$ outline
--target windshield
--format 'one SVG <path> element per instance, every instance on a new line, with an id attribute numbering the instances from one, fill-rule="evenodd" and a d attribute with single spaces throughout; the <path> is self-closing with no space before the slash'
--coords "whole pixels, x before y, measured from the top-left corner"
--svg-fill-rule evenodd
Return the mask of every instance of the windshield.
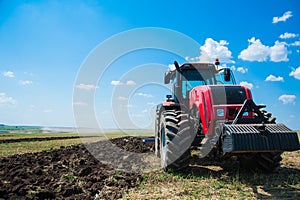
<path id="1" fill-rule="evenodd" d="M 232 74 L 231 76 L 231 80 L 226 82 L 224 79 L 224 71 L 222 70 L 218 72 L 211 70 L 201 70 L 200 74 L 198 70 L 194 70 L 188 69 L 190 70 L 183 70 L 182 73 L 182 94 L 183 98 L 187 98 L 189 95 L 189 91 L 195 87 L 197 86 L 206 85 L 218 85 L 231 84 L 235 84 L 235 81 Z"/>

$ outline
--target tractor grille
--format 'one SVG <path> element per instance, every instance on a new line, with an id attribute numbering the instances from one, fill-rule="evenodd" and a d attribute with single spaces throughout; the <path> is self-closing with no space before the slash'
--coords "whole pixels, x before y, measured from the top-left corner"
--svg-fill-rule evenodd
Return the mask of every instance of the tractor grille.
<path id="1" fill-rule="evenodd" d="M 296 132 L 291 130 L 282 124 L 266 124 L 264 127 L 260 124 L 253 124 L 249 125 L 241 124 L 236 124 L 232 125 L 224 125 L 223 142 L 223 151 L 226 152 L 238 153 L 241 152 L 250 152 L 273 151 L 290 151 L 299 150 L 300 148 L 298 136 Z"/>

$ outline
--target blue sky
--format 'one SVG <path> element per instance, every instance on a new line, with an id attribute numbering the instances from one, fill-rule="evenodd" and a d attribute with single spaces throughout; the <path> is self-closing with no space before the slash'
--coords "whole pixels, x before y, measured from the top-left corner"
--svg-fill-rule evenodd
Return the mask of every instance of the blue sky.
<path id="1" fill-rule="evenodd" d="M 255 102 L 267 104 L 267 110 L 277 117 L 277 122 L 282 122 L 294 129 L 300 129 L 300 27 L 300 2 L 296 0 L 210 1 L 135 1 L 131 0 L 123 1 L 18 1 L 2 0 L 0 6 L 0 123 L 19 125 L 74 126 L 73 106 L 86 106 L 84 102 L 72 102 L 74 88 L 95 92 L 95 112 L 99 121 L 106 128 L 116 128 L 112 105 L 124 103 L 131 120 L 139 128 L 151 126 L 154 105 L 163 101 L 168 89 L 160 84 L 139 87 L 131 96 L 116 96 L 117 102 L 112 103 L 112 97 L 118 87 L 129 87 L 137 84 L 135 78 L 121 80 L 125 74 L 142 65 L 150 63 L 158 63 L 166 67 L 176 59 L 181 63 L 186 61 L 171 53 L 157 50 L 145 49 L 124 55 L 114 62 L 97 84 L 76 84 L 76 78 L 84 61 L 97 46 L 116 34 L 136 28 L 157 27 L 173 30 L 186 35 L 199 43 L 199 48 L 191 49 L 184 58 L 189 61 L 211 61 L 218 56 L 223 64 L 234 70 L 237 82 L 251 88 Z M 159 76 L 159 69 L 153 76 Z"/>

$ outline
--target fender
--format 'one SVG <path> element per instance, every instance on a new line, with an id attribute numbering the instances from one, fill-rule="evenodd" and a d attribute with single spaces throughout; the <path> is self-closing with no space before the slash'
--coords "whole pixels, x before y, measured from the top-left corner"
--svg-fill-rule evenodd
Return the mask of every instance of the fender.
<path id="1" fill-rule="evenodd" d="M 209 133 L 209 126 L 212 119 L 213 110 L 211 104 L 209 90 L 207 86 L 198 86 L 191 90 L 190 95 L 190 109 L 194 108 L 195 106 L 198 110 L 199 115 L 202 125 L 204 135 Z"/>

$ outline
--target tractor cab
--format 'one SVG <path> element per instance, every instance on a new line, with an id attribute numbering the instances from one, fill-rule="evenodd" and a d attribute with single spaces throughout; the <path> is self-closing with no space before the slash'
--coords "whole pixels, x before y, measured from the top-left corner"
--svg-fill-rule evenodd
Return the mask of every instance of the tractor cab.
<path id="1" fill-rule="evenodd" d="M 183 104 L 188 103 L 189 95 L 190 91 L 194 88 L 198 86 L 211 85 L 236 85 L 236 82 L 232 72 L 229 68 L 224 68 L 218 69 L 218 63 L 216 60 L 216 65 L 209 63 L 185 63 L 180 66 L 175 60 L 174 64 L 177 70 L 167 71 L 165 75 L 165 84 L 172 83 L 171 91 L 173 99 L 176 103 L 182 102 Z"/>

